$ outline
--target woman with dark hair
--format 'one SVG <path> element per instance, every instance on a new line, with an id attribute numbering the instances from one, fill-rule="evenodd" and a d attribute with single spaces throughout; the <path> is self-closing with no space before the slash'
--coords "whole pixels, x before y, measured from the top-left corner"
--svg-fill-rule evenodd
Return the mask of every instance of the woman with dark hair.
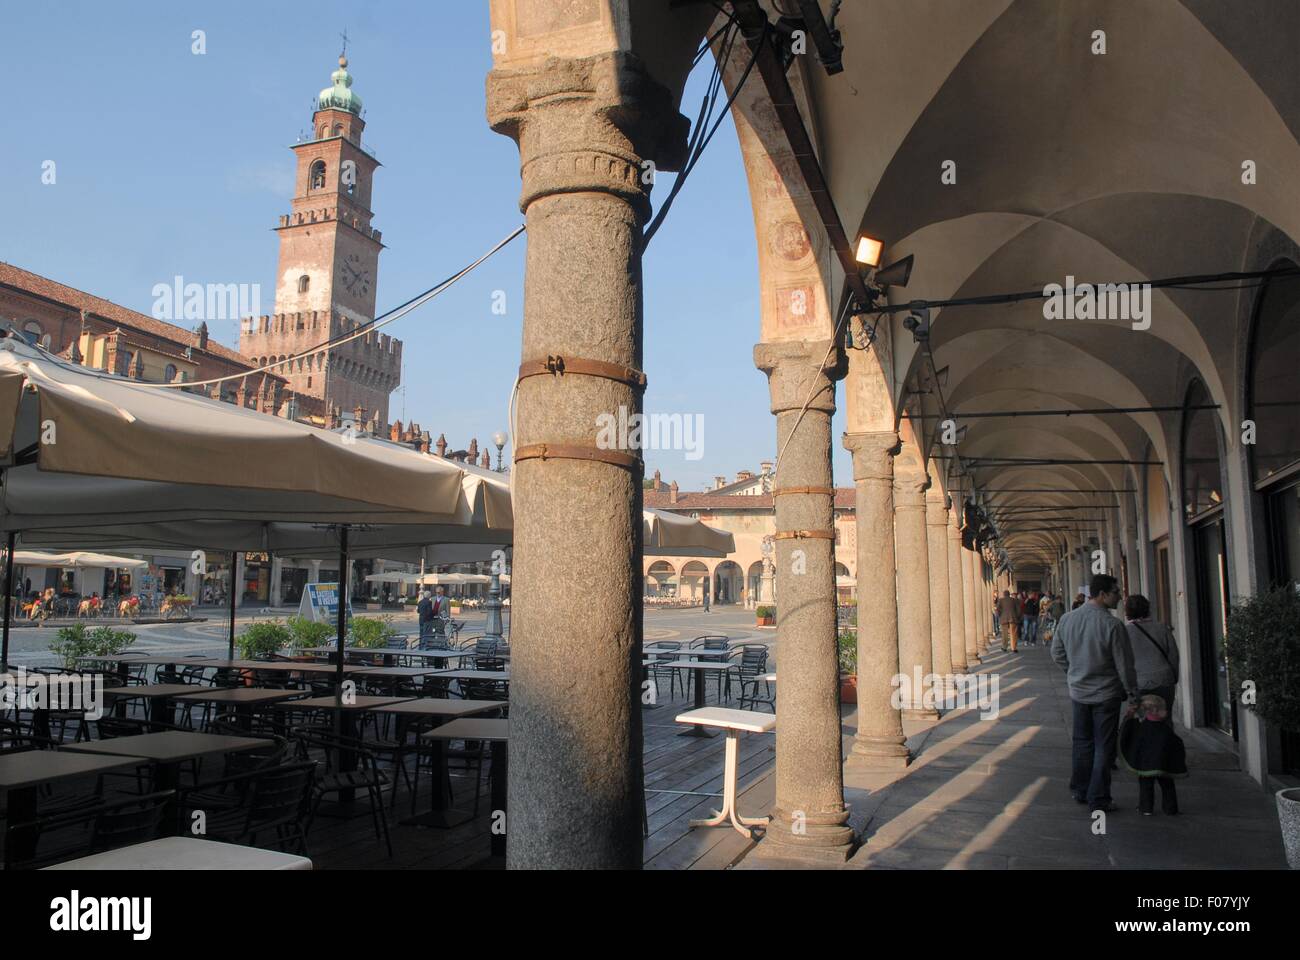
<path id="1" fill-rule="evenodd" d="M 1150 618 L 1150 601 L 1142 594 L 1130 594 L 1125 601 L 1125 617 L 1141 695 L 1153 694 L 1161 697 L 1171 718 L 1180 665 L 1179 650 L 1170 626 Z"/>

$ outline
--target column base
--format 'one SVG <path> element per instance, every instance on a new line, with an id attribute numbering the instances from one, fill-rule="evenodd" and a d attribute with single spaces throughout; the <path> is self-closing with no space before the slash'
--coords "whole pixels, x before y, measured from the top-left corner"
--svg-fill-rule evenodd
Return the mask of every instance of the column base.
<path id="1" fill-rule="evenodd" d="M 904 719 L 927 721 L 939 720 L 940 715 L 937 709 L 929 708 L 903 708 L 901 712 Z"/>
<path id="2" fill-rule="evenodd" d="M 888 739 L 855 738 L 852 749 L 845 762 L 856 769 L 885 770 L 900 770 L 908 767 L 913 757 L 902 740 Z"/>
<path id="3" fill-rule="evenodd" d="M 847 824 L 849 814 L 847 808 L 842 813 L 822 815 L 799 820 L 797 828 L 787 812 L 775 810 L 761 841 L 751 855 L 760 859 L 797 860 L 819 863 L 845 863 L 856 848 L 856 838 L 852 829 Z"/>

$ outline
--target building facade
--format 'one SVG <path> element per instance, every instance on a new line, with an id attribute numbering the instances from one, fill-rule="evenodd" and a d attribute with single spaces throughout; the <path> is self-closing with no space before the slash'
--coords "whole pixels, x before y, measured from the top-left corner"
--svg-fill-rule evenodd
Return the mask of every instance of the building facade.
<path id="1" fill-rule="evenodd" d="M 760 472 L 740 471 L 729 484 L 724 477 L 715 477 L 714 488 L 703 492 L 681 492 L 676 482 L 665 484 L 657 470 L 644 493 L 644 506 L 690 517 L 732 534 L 736 549 L 724 558 L 698 556 L 642 558 L 646 597 L 667 598 L 702 604 L 706 589 L 713 604 L 738 604 L 750 607 L 777 602 L 773 564 L 776 525 L 772 491 L 772 462 L 763 462 Z M 856 596 L 856 531 L 853 488 L 836 488 L 834 501 L 835 567 L 839 600 L 848 600 Z"/>

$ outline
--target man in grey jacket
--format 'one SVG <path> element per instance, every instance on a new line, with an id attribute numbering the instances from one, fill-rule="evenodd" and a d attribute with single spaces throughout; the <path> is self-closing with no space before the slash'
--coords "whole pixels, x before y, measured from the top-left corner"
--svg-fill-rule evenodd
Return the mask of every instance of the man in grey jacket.
<path id="1" fill-rule="evenodd" d="M 1115 811 L 1110 792 L 1111 768 L 1115 756 L 1117 733 L 1122 703 L 1128 701 L 1127 717 L 1137 707 L 1138 691 L 1132 651 L 1124 624 L 1111 613 L 1121 600 L 1116 578 L 1102 573 L 1091 578 L 1088 602 L 1063 616 L 1054 635 L 1050 654 L 1065 672 L 1073 710 L 1071 793 L 1076 801 L 1088 804 L 1090 811 Z"/>

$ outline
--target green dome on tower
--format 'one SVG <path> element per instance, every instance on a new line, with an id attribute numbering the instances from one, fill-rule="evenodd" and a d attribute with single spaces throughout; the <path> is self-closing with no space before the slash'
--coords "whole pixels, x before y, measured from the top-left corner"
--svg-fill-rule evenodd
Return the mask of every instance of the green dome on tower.
<path id="1" fill-rule="evenodd" d="M 318 109 L 338 108 L 359 115 L 362 108 L 361 98 L 351 89 L 352 77 L 346 70 L 348 61 L 344 55 L 339 57 L 339 69 L 330 75 L 333 85 L 322 90 L 318 98 Z"/>

